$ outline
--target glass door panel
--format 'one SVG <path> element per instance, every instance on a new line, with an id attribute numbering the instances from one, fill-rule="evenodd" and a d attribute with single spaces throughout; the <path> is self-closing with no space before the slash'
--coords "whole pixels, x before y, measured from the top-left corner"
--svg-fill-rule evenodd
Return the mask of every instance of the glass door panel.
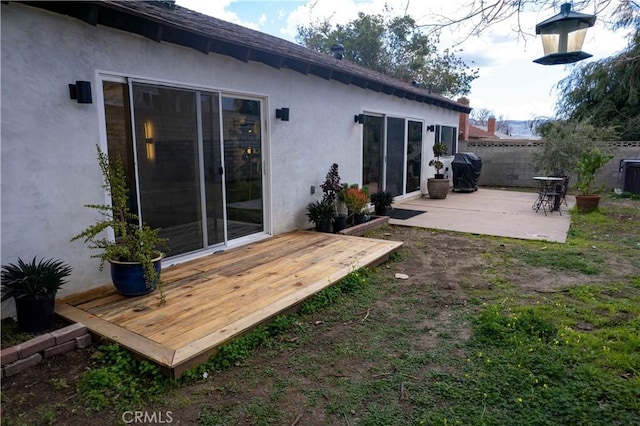
<path id="1" fill-rule="evenodd" d="M 406 174 L 406 193 L 417 191 L 420 189 L 421 163 L 423 128 L 422 122 L 408 121 L 407 155 Z"/>
<path id="2" fill-rule="evenodd" d="M 225 241 L 224 228 L 224 209 L 222 163 L 220 123 L 219 94 L 206 94 L 202 93 L 201 98 L 202 128 L 204 164 L 204 180 L 206 205 L 208 245 L 214 245 Z"/>
<path id="3" fill-rule="evenodd" d="M 391 193 L 394 197 L 403 194 L 404 183 L 405 147 L 405 120 L 401 118 L 397 118 L 387 117 L 387 130 L 386 153 L 387 157 L 386 166 L 386 185 L 385 189 Z"/>
<path id="4" fill-rule="evenodd" d="M 108 157 L 111 162 L 119 158 L 123 165 L 125 172 L 129 194 L 128 193 L 129 208 L 131 212 L 138 212 L 134 163 L 133 158 L 133 146 L 131 128 L 131 118 L 128 85 L 124 83 L 118 82 L 103 81 L 103 88 Z"/>
<path id="5" fill-rule="evenodd" d="M 222 104 L 224 163 L 226 198 L 226 211 L 228 240 L 264 231 L 262 162 L 261 107 L 261 101 L 229 97 L 222 97 Z"/>
<path id="6" fill-rule="evenodd" d="M 168 239 L 168 257 L 203 248 L 203 222 L 201 204 L 196 92 L 133 83 L 134 126 L 136 137 L 136 152 L 138 164 L 139 195 L 141 217 L 146 225 L 161 228 L 160 234 Z"/>
<path id="7" fill-rule="evenodd" d="M 363 125 L 363 161 L 362 182 L 363 186 L 368 186 L 370 193 L 375 192 L 382 188 L 383 154 L 383 125 L 384 121 L 383 117 L 371 116 L 365 116 L 365 121 Z"/>

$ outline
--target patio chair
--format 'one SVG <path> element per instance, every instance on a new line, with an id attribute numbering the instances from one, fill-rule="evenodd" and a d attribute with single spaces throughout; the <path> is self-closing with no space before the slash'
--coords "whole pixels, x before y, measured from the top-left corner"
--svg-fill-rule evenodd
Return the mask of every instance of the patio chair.
<path id="1" fill-rule="evenodd" d="M 561 216 L 562 214 L 560 204 L 564 195 L 566 195 L 566 185 L 564 185 L 564 181 L 558 182 L 546 180 L 543 178 L 537 178 L 536 180 L 538 184 L 538 197 L 532 206 L 532 210 L 538 212 L 541 207 L 546 217 L 548 211 L 549 213 L 557 210 Z"/>
<path id="2" fill-rule="evenodd" d="M 561 195 L 561 203 L 564 203 L 565 206 L 568 206 L 566 199 L 566 196 L 568 192 L 570 183 L 570 176 L 566 175 L 552 175 L 549 177 L 557 177 L 562 178 L 565 180 L 560 184 L 556 185 L 556 191 L 560 193 Z"/>

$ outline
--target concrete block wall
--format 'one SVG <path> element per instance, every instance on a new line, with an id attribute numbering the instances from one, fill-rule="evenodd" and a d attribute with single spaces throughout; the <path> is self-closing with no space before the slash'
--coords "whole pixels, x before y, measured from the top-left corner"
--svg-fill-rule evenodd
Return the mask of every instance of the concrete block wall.
<path id="1" fill-rule="evenodd" d="M 538 140 L 483 140 L 478 141 L 459 141 L 458 152 L 473 152 L 482 159 L 482 170 L 479 182 L 480 186 L 534 187 L 535 183 L 532 178 L 536 173 L 531 164 L 532 156 L 542 142 Z M 640 141 L 626 141 L 624 142 L 613 142 L 616 146 L 616 152 L 614 158 L 604 166 L 598 175 L 597 182 L 603 183 L 607 189 L 611 190 L 620 186 L 620 179 L 619 164 L 622 159 L 640 159 Z"/>
<path id="2" fill-rule="evenodd" d="M 77 323 L 52 332 L 37 336 L 16 346 L 4 349 L 0 353 L 1 377 L 3 378 L 12 376 L 19 373 L 40 362 L 44 359 L 73 350 L 88 347 L 91 343 L 91 336 L 86 328 L 83 324 Z"/>

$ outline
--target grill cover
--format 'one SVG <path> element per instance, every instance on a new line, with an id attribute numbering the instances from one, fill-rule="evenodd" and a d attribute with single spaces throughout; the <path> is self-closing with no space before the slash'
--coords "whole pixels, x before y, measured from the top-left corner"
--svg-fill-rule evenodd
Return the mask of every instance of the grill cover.
<path id="1" fill-rule="evenodd" d="M 466 192 L 477 191 L 478 187 L 478 183 L 482 166 L 482 162 L 479 156 L 470 152 L 463 152 L 459 153 L 456 153 L 451 164 L 452 168 L 454 185 L 452 190 Z"/>

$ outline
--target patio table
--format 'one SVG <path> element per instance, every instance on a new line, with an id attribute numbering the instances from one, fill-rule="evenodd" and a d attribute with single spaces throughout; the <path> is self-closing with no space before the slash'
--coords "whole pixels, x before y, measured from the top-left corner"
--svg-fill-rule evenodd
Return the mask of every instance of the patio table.
<path id="1" fill-rule="evenodd" d="M 538 212 L 541 207 L 546 217 L 547 210 L 550 212 L 557 211 L 561 214 L 560 205 L 564 192 L 565 178 L 561 177 L 543 176 L 536 176 L 532 178 L 538 183 L 538 197 L 532 206 L 532 209 Z"/>

